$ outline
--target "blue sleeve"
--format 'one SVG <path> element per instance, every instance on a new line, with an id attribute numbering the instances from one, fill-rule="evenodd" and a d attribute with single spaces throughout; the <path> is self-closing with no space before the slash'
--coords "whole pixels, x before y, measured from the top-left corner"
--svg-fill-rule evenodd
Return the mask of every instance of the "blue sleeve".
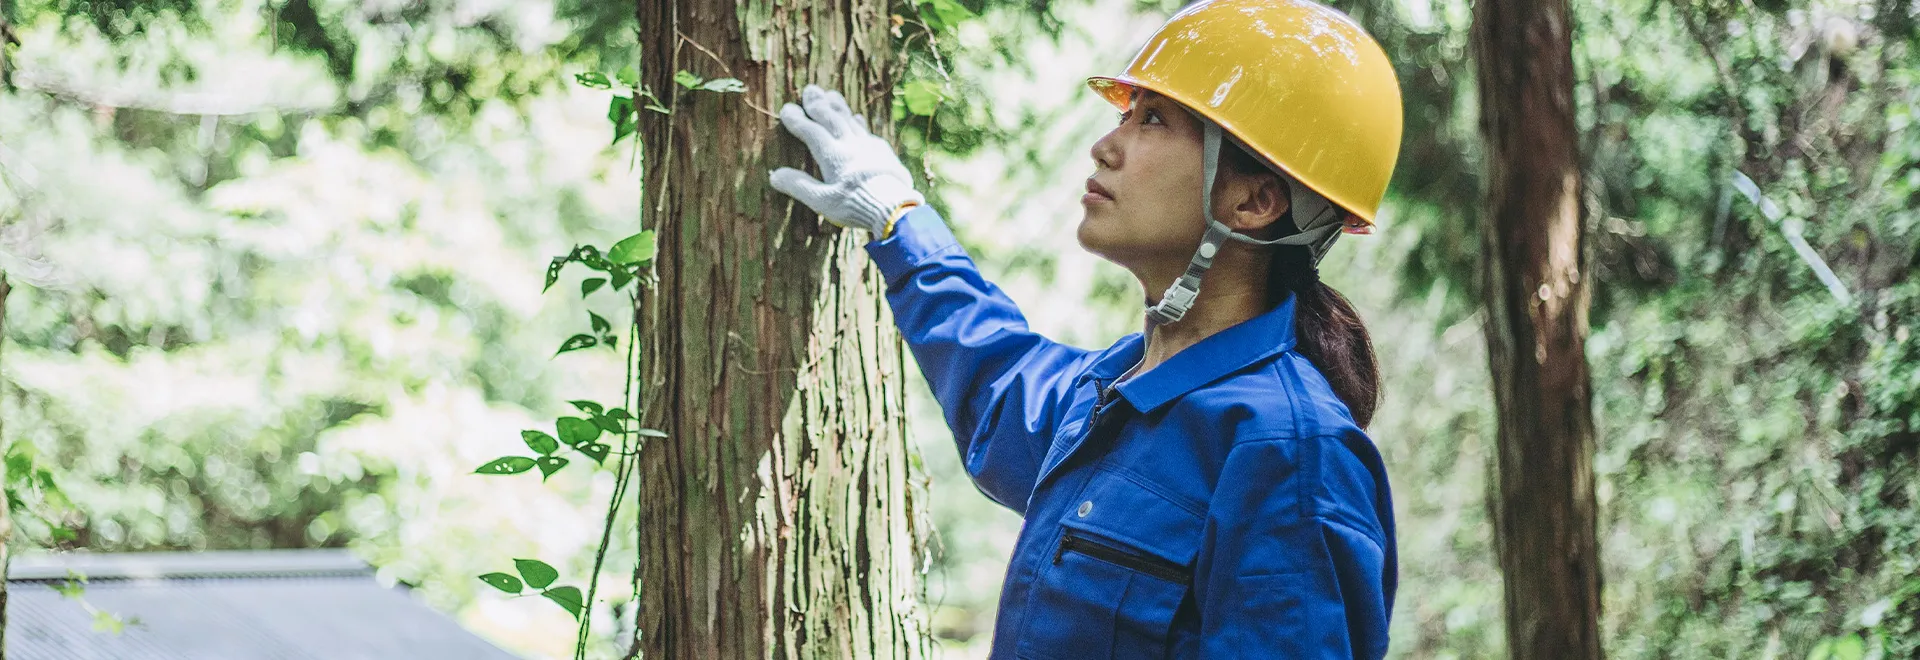
<path id="1" fill-rule="evenodd" d="M 887 296 L 897 324 L 943 410 L 969 474 L 981 491 L 997 502 L 1023 514 L 1072 381 L 1096 356 L 1090 351 L 1057 343 L 1029 330 L 1020 309 L 997 287 L 986 281 L 937 213 L 924 206 L 907 213 L 887 239 L 870 243 L 866 249 L 888 283 Z"/>
<path id="2" fill-rule="evenodd" d="M 1377 452 L 1364 434 L 1351 436 L 1259 441 L 1236 446 L 1229 454 L 1210 506 L 1208 522 L 1214 541 L 1197 577 L 1203 657 L 1367 658 L 1384 657 L 1397 573 L 1390 495 Z"/>

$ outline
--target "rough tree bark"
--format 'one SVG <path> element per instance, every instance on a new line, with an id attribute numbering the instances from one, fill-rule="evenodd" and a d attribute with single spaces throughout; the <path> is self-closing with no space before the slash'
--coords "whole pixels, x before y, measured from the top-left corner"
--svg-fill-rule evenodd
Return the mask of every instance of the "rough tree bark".
<path id="1" fill-rule="evenodd" d="M 1579 660 L 1600 658 L 1599 622 L 1601 591 L 1592 464 L 1595 442 L 1585 350 L 1590 296 L 1586 274 L 1580 166 L 1574 109 L 1570 14 L 1567 0 L 1477 0 L 1471 38 L 1477 63 L 1482 133 L 1486 146 L 1488 200 L 1483 217 L 1486 332 L 1498 420 L 1496 486 L 1490 501 L 1503 576 L 1509 653 L 1517 659 Z"/>
<path id="2" fill-rule="evenodd" d="M 657 284 L 646 301 L 640 339 L 645 358 L 642 388 L 647 424 L 671 435 L 648 443 L 640 456 L 641 647 L 649 658 L 920 658 L 930 638 L 919 612 L 919 524 L 909 488 L 905 431 L 902 345 L 885 310 L 883 282 L 860 248 L 867 235 L 833 228 L 765 185 L 771 168 L 808 162 L 805 146 L 785 133 L 770 114 L 810 81 L 841 91 L 868 117 L 888 118 L 892 88 L 886 6 L 882 0 L 638 0 L 643 83 L 664 97 L 672 89 L 672 114 L 642 113 L 646 218 L 661 242 Z M 734 77 L 747 83 L 745 95 L 687 91 L 673 81 L 680 69 L 708 78 Z"/>

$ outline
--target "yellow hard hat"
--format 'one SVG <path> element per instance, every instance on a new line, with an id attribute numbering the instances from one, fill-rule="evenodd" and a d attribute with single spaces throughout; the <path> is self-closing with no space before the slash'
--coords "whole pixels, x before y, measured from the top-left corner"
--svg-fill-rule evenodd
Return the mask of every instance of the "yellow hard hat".
<path id="1" fill-rule="evenodd" d="M 1141 49 L 1123 75 L 1091 77 L 1087 83 L 1124 112 L 1136 87 L 1167 96 L 1214 122 L 1269 163 L 1355 216 L 1347 222 L 1349 233 L 1365 233 L 1371 227 L 1397 159 L 1403 124 L 1401 92 L 1386 54 L 1364 29 L 1342 12 L 1307 0 L 1202 0 L 1175 14 Z"/>

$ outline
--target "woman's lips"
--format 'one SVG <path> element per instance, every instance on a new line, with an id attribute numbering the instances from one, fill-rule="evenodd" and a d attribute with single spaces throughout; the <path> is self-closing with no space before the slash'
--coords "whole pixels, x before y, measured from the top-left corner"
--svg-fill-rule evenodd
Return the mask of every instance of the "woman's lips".
<path id="1" fill-rule="evenodd" d="M 1087 178 L 1087 193 L 1082 197 L 1083 204 L 1088 204 L 1098 202 L 1109 202 L 1114 200 L 1113 195 L 1111 191 L 1091 177 Z"/>

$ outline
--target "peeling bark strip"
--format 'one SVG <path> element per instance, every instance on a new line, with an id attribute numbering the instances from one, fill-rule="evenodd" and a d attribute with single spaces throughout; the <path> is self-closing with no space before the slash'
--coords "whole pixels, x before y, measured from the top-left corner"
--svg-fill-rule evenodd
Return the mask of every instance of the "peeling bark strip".
<path id="1" fill-rule="evenodd" d="M 1585 350 L 1590 296 L 1586 277 L 1578 144 L 1574 112 L 1570 14 L 1567 0 L 1477 0 L 1472 35 L 1478 70 L 1482 134 L 1486 144 L 1488 205 L 1482 223 L 1488 346 L 1498 419 L 1497 488 L 1490 500 L 1503 575 L 1509 657 L 1525 660 L 1596 660 L 1601 657 L 1598 625 L 1601 593 L 1592 461 L 1595 444 Z"/>
<path id="2" fill-rule="evenodd" d="M 642 452 L 638 536 L 642 581 L 641 646 L 648 658 L 922 658 L 931 643 L 919 606 L 920 528 L 909 489 L 905 434 L 902 345 L 884 308 L 884 284 L 859 247 L 867 235 L 834 228 L 766 186 L 769 169 L 807 162 L 807 151 L 760 109 L 776 110 L 810 81 L 841 90 L 868 117 L 888 117 L 892 85 L 883 1 L 871 0 L 637 0 L 644 83 L 663 97 L 673 92 L 673 114 L 642 113 L 647 222 L 659 235 L 658 281 L 640 335 L 647 423 L 671 435 L 650 441 Z M 747 83 L 746 94 L 687 93 L 672 80 L 680 69 L 708 78 L 735 77 Z"/>

